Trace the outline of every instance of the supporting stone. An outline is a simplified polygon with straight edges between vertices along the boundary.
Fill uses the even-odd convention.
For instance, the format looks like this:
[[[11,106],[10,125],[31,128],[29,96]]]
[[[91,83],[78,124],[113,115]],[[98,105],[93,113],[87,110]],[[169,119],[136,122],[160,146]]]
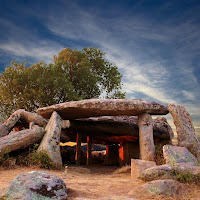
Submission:
[[[127,142],[125,143],[120,145],[119,152],[119,165],[122,166],[128,164],[128,166],[131,162],[131,158],[138,159],[139,159],[140,154],[139,145],[138,143],[131,142]]]
[[[79,166],[81,162],[81,137],[82,139],[81,133],[77,133],[76,144],[77,142],[76,149],[76,156],[75,157],[76,165]]]
[[[87,165],[90,165],[92,160],[92,138],[89,136],[87,136]]]
[[[105,163],[103,164],[110,166],[115,165],[119,165],[119,154],[118,152],[119,146],[116,144],[112,145],[107,145],[106,150]]]
[[[50,159],[52,163],[54,168],[60,169],[62,166],[62,160],[60,150],[60,143],[61,125],[62,120],[61,117],[56,113],[58,112],[53,112],[51,117],[45,129],[46,133],[43,138],[38,148],[37,152],[46,154],[46,156]]]
[[[143,113],[138,116],[139,135],[140,151],[140,156],[142,160],[153,161],[154,161],[155,157],[155,149],[153,137],[153,120],[151,116],[147,113]]]

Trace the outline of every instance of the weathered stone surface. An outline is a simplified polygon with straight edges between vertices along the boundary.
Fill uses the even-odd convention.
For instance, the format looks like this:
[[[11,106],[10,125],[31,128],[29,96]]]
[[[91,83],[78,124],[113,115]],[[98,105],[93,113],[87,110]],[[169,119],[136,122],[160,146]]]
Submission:
[[[161,179],[169,179],[173,178],[172,173],[171,175],[172,171],[172,167],[171,166],[166,164],[167,165],[162,165],[149,168],[145,170],[140,174],[139,178],[145,181],[149,181]]]
[[[171,164],[172,165],[176,163],[185,163],[192,162],[197,164],[198,162],[196,158],[184,147],[174,146],[168,145],[164,145],[163,148],[163,155],[165,159],[167,164]]]
[[[140,174],[139,178],[145,181],[149,181],[161,179],[176,179],[176,174],[178,174],[181,172],[188,173],[188,172],[196,178],[196,176],[199,176],[200,172],[200,168],[199,166],[195,166],[195,163],[177,163],[172,166],[167,164],[154,167],[150,168],[149,168],[145,170]]]
[[[174,123],[176,127],[177,137],[178,142],[178,146],[186,147],[197,159],[199,162],[200,160],[200,143],[197,138],[195,134],[195,130],[193,124],[192,125],[192,120],[189,114],[183,106],[179,105],[169,104],[169,110],[171,115],[172,115]]]
[[[31,145],[39,141],[43,136],[45,132],[44,128],[40,127],[37,127],[33,129],[27,129],[22,131],[16,132],[15,132],[4,137],[0,138],[0,153],[7,152],[9,152],[17,150]]]
[[[162,114],[167,114],[168,110],[167,106],[158,103],[152,102],[147,101],[139,99],[130,100],[126,99],[87,99],[89,100],[75,101],[67,102],[50,106],[38,109],[37,112],[39,114],[45,118],[49,118],[51,115],[52,111],[57,111],[62,118],[63,119],[75,119],[101,116],[105,115],[109,116],[122,115],[137,115],[141,113],[146,112],[153,115],[154,114],[158,115]]]
[[[15,111],[7,120],[5,123],[6,126],[8,127],[9,131],[12,130],[12,129],[19,120],[19,119],[23,119],[24,120],[28,123],[33,122],[38,125],[44,127],[47,125],[47,120],[42,117],[39,115],[35,113],[28,112],[23,109],[18,109],[20,110]]]
[[[9,134],[9,130],[6,125],[0,122],[0,137],[3,137]]]
[[[70,122],[70,127],[73,128],[78,128],[88,133],[94,133],[94,129],[95,131],[95,135],[98,134],[108,133],[112,134],[123,135],[130,135],[134,136],[139,137],[138,121],[138,117],[136,116],[103,116],[101,117],[93,117],[84,119],[72,120]],[[153,120],[153,131],[154,137],[160,138],[170,142],[174,136],[172,129],[165,118],[164,117],[160,117]]]
[[[128,193],[129,195],[146,194],[147,192],[152,195],[155,196],[161,195],[174,197],[174,195],[178,196],[182,196],[187,194],[188,193],[188,189],[186,185],[183,184],[178,182],[178,181],[168,179],[166,180],[158,180],[152,181],[140,186]]]
[[[38,199],[43,200],[54,200],[52,199],[66,200],[67,198],[67,191],[65,183],[58,177],[49,173],[40,171],[30,171],[32,172],[23,173],[19,174],[11,183],[9,187],[7,187],[0,197],[2,199],[13,200],[17,199],[24,200],[34,200]]]
[[[53,112],[53,113],[45,129],[46,133],[43,138],[39,146],[37,151],[38,153],[41,152],[45,153],[50,159],[52,162],[55,168],[61,168],[62,166],[62,160],[60,150],[60,143],[61,125],[62,120],[61,117],[56,113],[58,112]]]
[[[153,121],[151,117],[148,113],[141,113],[138,118],[139,134],[140,152],[140,156],[142,160],[146,160],[153,161],[155,160],[155,149],[153,137]]]
[[[131,159],[131,177],[136,179],[137,178],[140,176],[143,171],[149,168],[157,166],[155,165],[157,164],[153,161],[149,161],[137,159]]]
[[[159,117],[153,120],[153,131],[154,137],[162,138],[166,140],[169,140],[172,144],[172,139],[174,138],[174,134],[173,131],[171,127],[167,121],[167,119],[163,117]]]
[[[9,132],[13,129],[14,125],[18,122],[21,116],[20,117],[20,112],[16,111],[7,119],[7,120],[4,124],[6,125],[9,130]]]

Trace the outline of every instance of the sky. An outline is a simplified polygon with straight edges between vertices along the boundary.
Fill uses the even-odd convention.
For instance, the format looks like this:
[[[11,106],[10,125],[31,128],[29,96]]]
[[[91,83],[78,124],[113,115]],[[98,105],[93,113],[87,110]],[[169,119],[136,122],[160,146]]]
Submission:
[[[97,0],[0,0],[0,72],[3,72],[6,67],[10,66],[11,61],[21,62],[26,61],[31,65],[40,61],[51,64],[53,55],[57,55],[63,48],[68,48],[80,50],[86,47],[91,47],[100,49],[106,54],[105,59],[116,65],[123,76],[122,81],[123,85],[122,89],[126,93],[126,97],[130,99],[138,98],[165,104],[173,103],[183,105],[191,115],[196,132],[200,134],[200,11],[200,0]],[[168,122],[174,127],[170,115],[167,115]]]

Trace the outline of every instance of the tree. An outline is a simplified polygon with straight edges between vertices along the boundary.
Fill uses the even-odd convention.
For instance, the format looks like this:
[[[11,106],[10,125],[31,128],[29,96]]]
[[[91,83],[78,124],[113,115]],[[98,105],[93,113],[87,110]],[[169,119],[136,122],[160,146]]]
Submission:
[[[84,99],[95,98],[99,98],[104,93],[106,98],[124,98],[125,94],[120,91],[121,87],[121,75],[118,71],[117,67],[113,65],[104,59],[104,53],[100,50],[92,48],[86,48],[81,51],[73,50],[65,48],[56,56],[54,56],[54,62],[48,65],[42,62],[35,64],[28,68],[26,63],[20,63],[12,62],[12,65],[6,69],[0,76],[0,99],[1,113],[8,116],[14,110],[22,108],[26,109],[28,111],[33,111],[40,107],[46,106],[67,101]]]

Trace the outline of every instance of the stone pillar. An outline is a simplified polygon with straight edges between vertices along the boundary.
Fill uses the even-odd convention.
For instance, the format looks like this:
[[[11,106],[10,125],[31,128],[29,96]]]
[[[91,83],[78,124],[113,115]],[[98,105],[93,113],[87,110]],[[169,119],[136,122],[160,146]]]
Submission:
[[[142,160],[153,161],[155,160],[155,149],[153,137],[153,120],[149,114],[147,113],[143,113],[138,116],[139,138],[140,148],[140,156]]]
[[[103,164],[107,165],[111,165],[109,166],[114,165],[119,165],[119,155],[118,151],[119,147],[118,145],[107,145],[106,150],[105,163]]]
[[[91,164],[92,156],[92,138],[89,136],[87,136],[87,165],[90,165]]]
[[[81,161],[81,133],[77,133],[76,144],[77,142],[76,149],[76,156],[75,157],[76,165],[80,165]]]

